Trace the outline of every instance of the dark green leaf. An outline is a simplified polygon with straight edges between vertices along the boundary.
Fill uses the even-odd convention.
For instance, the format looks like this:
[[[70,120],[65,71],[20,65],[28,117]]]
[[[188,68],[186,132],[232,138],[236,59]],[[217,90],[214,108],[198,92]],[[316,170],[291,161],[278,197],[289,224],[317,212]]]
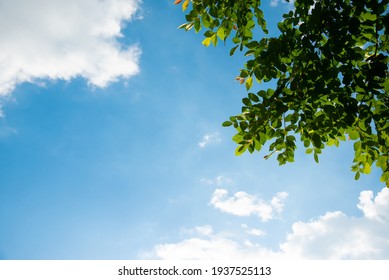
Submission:
[[[315,153],[314,154],[314,160],[317,162],[315,163],[319,163],[318,155]]]
[[[320,135],[316,134],[318,133],[313,133],[312,138],[312,142],[314,146],[314,147],[319,148],[321,147],[321,143],[322,144]]]
[[[233,123],[230,121],[226,121],[224,122],[223,122],[222,126],[225,127],[231,126]]]

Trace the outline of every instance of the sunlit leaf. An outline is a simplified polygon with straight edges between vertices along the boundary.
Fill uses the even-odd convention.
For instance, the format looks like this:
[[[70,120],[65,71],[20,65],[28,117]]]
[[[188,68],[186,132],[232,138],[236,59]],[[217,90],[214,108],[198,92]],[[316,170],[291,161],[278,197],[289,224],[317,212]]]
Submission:
[[[243,145],[239,146],[238,146],[235,151],[235,155],[238,156],[242,155],[246,150],[247,148],[247,146]]]
[[[202,42],[203,45],[207,47],[210,45],[212,38],[210,37],[206,37],[208,38],[205,38]]]
[[[363,170],[362,168],[363,173],[368,174],[371,172],[371,165],[367,162],[365,162],[364,165]]]
[[[219,29],[217,31],[217,36],[222,40],[224,40],[226,36],[225,31],[223,27],[219,27]]]
[[[252,77],[248,77],[246,80],[246,89],[248,90],[252,87],[253,81]]]
[[[354,130],[350,132],[349,133],[350,140],[357,140],[359,137],[359,133],[355,130]]]
[[[188,1],[190,0],[186,0],[182,5],[182,10],[185,11],[188,7],[190,2]]]

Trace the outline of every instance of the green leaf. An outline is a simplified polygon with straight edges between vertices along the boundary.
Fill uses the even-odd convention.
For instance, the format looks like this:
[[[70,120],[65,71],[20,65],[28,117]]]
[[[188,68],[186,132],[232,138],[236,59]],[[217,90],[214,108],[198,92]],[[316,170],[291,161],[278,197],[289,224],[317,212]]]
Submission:
[[[322,143],[321,140],[320,134],[319,136],[317,133],[314,133],[312,136],[312,141],[313,145],[317,148],[320,148]]]
[[[245,106],[250,107],[252,106],[250,99],[246,98],[243,98],[242,101],[243,102]]]
[[[378,17],[374,14],[369,12],[364,12],[366,13],[362,13],[362,15],[361,15],[364,21],[369,21],[374,22],[377,18]]]
[[[304,145],[304,147],[308,148],[310,146],[311,142],[309,139],[304,139],[303,143]]]
[[[212,37],[214,34],[215,33],[211,30],[207,30],[204,34],[205,37]]]
[[[242,142],[243,140],[243,135],[240,133],[236,134],[235,134],[232,139],[234,142],[238,144]]]
[[[286,164],[287,160],[284,154],[279,154],[277,157],[277,159],[279,163],[279,165],[283,165]]]
[[[252,100],[254,102],[259,102],[260,101],[258,96],[252,93],[249,93],[248,95],[250,100]]]
[[[232,125],[233,123],[230,121],[226,121],[222,123],[223,128],[224,127],[228,127]]]
[[[241,40],[239,37],[234,37],[232,40],[232,41],[234,44],[238,44],[242,41]]]
[[[240,75],[238,75],[242,78],[245,78],[249,76],[249,71],[247,69],[243,69],[240,71]]]
[[[238,47],[238,45],[236,46],[232,48],[231,48],[230,52],[230,56],[232,56],[235,52]]]
[[[246,45],[247,48],[250,49],[256,49],[259,45],[260,44],[256,41],[252,41],[247,44]]]
[[[358,141],[354,143],[354,150],[356,153],[361,150],[362,145],[361,142],[362,141]]]
[[[339,145],[339,141],[336,137],[336,139],[331,138],[327,141],[327,145],[330,146],[334,146],[334,144],[337,148]]]
[[[389,19],[388,10],[388,1],[319,1],[321,5],[316,5],[314,0],[296,0],[294,10],[285,15],[283,19],[278,25],[280,32],[272,37],[263,37],[259,30],[266,32],[265,16],[260,8],[261,1],[209,1],[176,0],[175,4],[183,2],[182,9],[187,9],[186,22],[178,28],[198,31],[204,28],[205,32],[202,44],[207,47],[211,44],[217,46],[219,39],[223,41],[230,37],[232,45],[229,54],[234,55],[237,49],[241,50],[244,65],[237,79],[249,92],[254,86],[254,79],[263,85],[275,79],[268,89],[261,89],[257,94],[249,93],[247,98],[243,99],[242,114],[230,118],[222,126],[233,126],[238,132],[233,138],[238,147],[236,152],[239,156],[246,150],[253,152],[270,142],[271,151],[280,153],[278,157],[280,164],[293,161],[296,147],[295,140],[290,136],[299,134],[308,154],[312,154],[316,162],[326,146],[339,146],[339,141],[346,141],[346,137],[355,142],[352,170],[357,178],[362,173],[369,173],[374,165],[382,171],[381,179],[389,183],[389,166],[388,162],[389,146],[388,98],[389,86],[389,32],[386,24]]]
[[[386,182],[388,185],[389,181],[389,170],[388,172],[384,172],[380,178],[381,183],[382,182]]]
[[[255,150],[260,151],[262,147],[261,143],[256,139],[254,140],[255,146]]]
[[[319,163],[318,155],[315,153],[314,154],[314,160],[317,162],[315,163]]]
[[[200,20],[197,18],[194,23],[194,28],[196,33],[200,31],[202,27]]]

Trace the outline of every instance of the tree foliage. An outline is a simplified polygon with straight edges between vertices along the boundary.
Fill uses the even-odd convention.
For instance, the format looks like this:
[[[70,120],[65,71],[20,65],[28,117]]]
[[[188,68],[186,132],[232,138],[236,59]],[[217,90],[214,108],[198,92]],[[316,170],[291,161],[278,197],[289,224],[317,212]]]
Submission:
[[[237,144],[236,155],[246,152],[260,151],[264,144],[268,142],[270,152],[265,159],[276,153],[279,163],[293,162],[296,145],[296,136],[300,137],[308,154],[312,154],[316,162],[325,146],[339,145],[340,141],[353,140],[355,154],[352,167],[357,180],[361,173],[370,173],[373,163],[382,170],[381,180],[389,187],[389,81],[388,77],[389,33],[388,0],[344,0],[340,1],[326,0],[295,0],[293,9],[288,13],[283,15],[283,20],[278,23],[279,35],[275,37],[269,36],[260,0],[247,0],[243,1],[229,0],[175,0],[176,5],[182,2],[182,9],[187,12],[186,21],[180,28],[197,32],[205,30],[203,44],[216,46],[219,41],[231,40],[233,46],[229,55],[234,54],[237,49],[244,52],[247,60],[237,79],[247,87],[248,95],[243,100],[242,113],[224,122],[222,126],[233,126],[237,132],[233,139]],[[251,92],[254,82],[269,82],[273,80],[276,85],[269,89]]]

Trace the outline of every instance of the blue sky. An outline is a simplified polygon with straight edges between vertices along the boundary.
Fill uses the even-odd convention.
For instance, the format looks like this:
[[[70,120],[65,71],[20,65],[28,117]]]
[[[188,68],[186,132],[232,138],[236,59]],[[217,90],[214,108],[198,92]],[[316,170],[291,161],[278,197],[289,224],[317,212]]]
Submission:
[[[389,192],[380,181],[378,169],[356,182],[350,168],[353,155],[352,142],[344,143],[338,148],[326,148],[318,164],[301,148],[297,151],[295,163],[280,167],[274,158],[263,160],[266,150],[257,154],[234,157],[233,128],[221,128],[221,123],[240,111],[242,98],[246,95],[245,88],[234,80],[244,62],[241,56],[230,57],[228,47],[206,48],[201,45],[202,35],[176,29],[185,19],[179,6],[173,5],[172,0],[150,1],[114,0],[52,1],[0,0],[0,100],[0,259],[212,259],[222,258],[387,259],[389,250],[388,229]],[[270,28],[290,6],[281,1],[263,1],[263,8]]]

